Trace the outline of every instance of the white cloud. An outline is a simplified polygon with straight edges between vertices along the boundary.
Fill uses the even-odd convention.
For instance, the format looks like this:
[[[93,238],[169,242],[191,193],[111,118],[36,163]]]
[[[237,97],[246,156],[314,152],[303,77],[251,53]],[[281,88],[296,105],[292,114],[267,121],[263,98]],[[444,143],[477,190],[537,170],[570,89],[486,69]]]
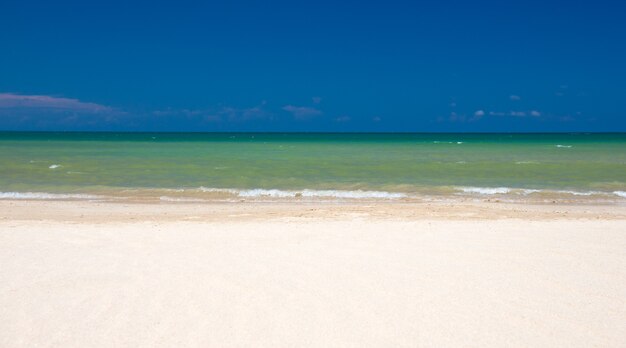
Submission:
[[[490,111],[489,114],[491,116],[504,116],[523,117],[530,116],[534,117],[538,117],[542,115],[540,111],[534,110],[532,110],[528,112],[524,111],[511,111],[507,113],[508,112],[498,112]]]
[[[476,112],[475,110],[473,117],[472,117],[468,120],[472,122],[474,121],[477,121],[481,119],[482,119],[485,114],[485,111],[483,110],[477,110]]]
[[[313,103],[318,104],[320,104],[322,100],[322,99],[323,98],[319,97],[315,96],[317,97],[312,97],[312,99]]]
[[[517,101],[518,101],[522,98],[520,96],[516,95],[510,95],[510,100]]]
[[[219,122],[223,121],[238,122],[253,120],[270,119],[272,118],[272,114],[265,109],[266,102],[264,100],[261,104],[254,107],[246,108],[240,108],[225,106],[218,109],[174,109],[170,108],[163,110],[157,110],[152,112],[153,116],[158,116],[164,118],[182,118],[188,120],[196,119],[197,120],[203,120],[209,122]]]
[[[336,118],[335,117],[335,122],[347,122],[351,120],[352,119],[348,116],[341,116]]]
[[[466,115],[464,114],[458,114],[455,112],[451,112],[449,118],[448,116],[448,121],[453,122],[465,122],[466,120]]]
[[[26,130],[68,130],[99,129],[126,126],[131,122],[132,116],[121,110],[101,104],[86,102],[76,99],[43,95],[27,95],[11,93],[0,93],[0,128]]]
[[[489,112],[489,115],[492,116],[506,116],[507,114],[503,112],[496,112],[493,111]]]
[[[311,118],[323,114],[320,110],[310,107],[301,107],[290,105],[285,105],[282,109],[292,114],[295,119],[303,120]]]
[[[72,111],[86,113],[94,113],[111,112],[115,109],[104,105],[81,101],[77,99],[66,98],[41,95],[24,95],[9,93],[0,93],[0,109],[40,109],[52,111]]]

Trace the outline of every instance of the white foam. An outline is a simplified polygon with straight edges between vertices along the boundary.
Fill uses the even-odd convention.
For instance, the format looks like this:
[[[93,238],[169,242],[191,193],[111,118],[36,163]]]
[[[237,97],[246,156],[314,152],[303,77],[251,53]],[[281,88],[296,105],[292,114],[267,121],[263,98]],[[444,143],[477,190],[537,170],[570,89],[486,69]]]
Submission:
[[[395,193],[383,191],[366,191],[358,190],[352,191],[330,190],[302,190],[302,196],[307,197],[326,197],[349,198],[370,198],[393,199],[404,198],[408,196],[403,193]]]
[[[158,198],[161,199],[159,200],[166,202],[180,202],[182,203],[186,202],[190,203],[199,202],[206,202],[206,200],[200,199],[190,198],[186,198],[182,197],[182,198],[166,196],[162,196]]]
[[[602,192],[594,191],[587,191],[583,192],[579,191],[563,190],[559,191],[557,191],[555,192],[569,194],[579,196],[585,196],[598,195],[603,194]]]
[[[205,192],[225,193],[227,193],[237,195],[239,191],[234,189],[228,189],[214,188],[210,188],[202,187],[202,185],[199,189],[200,191]]]
[[[40,192],[0,192],[0,199],[20,199],[43,200],[66,199],[94,199],[101,198],[100,196],[84,194],[60,194]]]
[[[555,146],[558,148],[570,148],[573,146],[571,145],[559,145],[561,144]]]
[[[505,194],[511,192],[511,189],[506,187],[498,187],[494,188],[484,187],[461,187],[460,190],[465,193],[486,194],[486,195],[501,194]]]
[[[371,198],[386,199],[395,199],[408,197],[405,193],[398,193],[382,191],[371,191],[355,190],[351,191],[345,190],[313,190],[307,189],[298,191],[298,190],[259,189],[250,189],[244,190],[211,188],[199,187],[202,192],[210,192],[227,193],[242,197],[250,198],[259,197],[286,198],[304,197],[315,198],[334,198],[357,199]]]
[[[237,197],[248,198],[296,198],[300,197],[307,198],[327,198],[350,199],[397,199],[411,197],[405,193],[378,191],[350,190],[309,190],[311,189],[297,190],[261,189],[234,189],[210,188],[200,187],[201,192],[207,192],[226,193]],[[626,191],[603,192],[597,191],[546,190],[503,187],[457,187],[456,189],[462,193],[468,194],[491,195],[503,195],[508,194],[525,196],[538,193],[551,193],[571,195],[575,196],[614,195],[626,198]]]
[[[297,196],[295,192],[279,190],[275,189],[253,189],[249,190],[241,190],[236,193],[240,197],[269,197],[282,198],[293,197]]]
[[[501,194],[516,194],[527,195],[535,193],[542,193],[540,192],[563,194],[578,196],[609,195],[611,194],[610,192],[590,191],[555,190],[524,189],[519,188],[499,187],[461,187],[457,189],[464,193],[488,195]],[[622,191],[614,191],[612,194],[617,195],[622,197],[626,197],[626,192]]]
[[[489,187],[463,187],[459,189],[465,193],[482,194],[486,195],[503,194],[513,193],[515,194],[528,195],[534,193],[541,192],[541,190],[533,189],[523,189],[503,187],[497,187],[493,188]]]
[[[61,167],[61,165],[55,164],[51,165],[50,164],[49,169],[56,169]]]

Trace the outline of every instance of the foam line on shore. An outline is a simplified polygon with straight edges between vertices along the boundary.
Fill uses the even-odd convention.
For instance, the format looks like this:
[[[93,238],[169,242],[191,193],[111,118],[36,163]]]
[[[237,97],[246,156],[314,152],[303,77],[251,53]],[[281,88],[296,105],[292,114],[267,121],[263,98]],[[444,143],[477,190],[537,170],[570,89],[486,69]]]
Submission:
[[[250,198],[262,197],[283,198],[305,197],[312,198],[318,197],[360,199],[368,198],[389,199],[396,199],[409,197],[406,193],[379,191],[349,190],[313,190],[309,189],[299,190],[261,189],[226,189],[200,187],[201,192],[229,193],[239,197]]]
[[[38,200],[53,200],[57,199],[61,200],[66,199],[76,199],[81,200],[96,199],[103,198],[100,196],[85,194],[64,194],[41,192],[0,192],[0,199],[15,199]]]

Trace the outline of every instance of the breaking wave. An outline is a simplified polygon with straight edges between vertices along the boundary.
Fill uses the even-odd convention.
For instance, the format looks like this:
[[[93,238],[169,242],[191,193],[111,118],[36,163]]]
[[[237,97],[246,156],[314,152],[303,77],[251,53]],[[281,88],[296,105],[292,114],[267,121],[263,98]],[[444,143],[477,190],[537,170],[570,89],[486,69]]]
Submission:
[[[209,202],[214,200],[251,199],[293,199],[350,200],[366,199],[373,200],[394,200],[403,199],[407,201],[427,199],[437,199],[456,196],[472,197],[489,196],[500,198],[540,200],[551,199],[562,199],[569,200],[576,199],[610,201],[626,199],[626,191],[585,191],[542,189],[534,189],[503,187],[459,187],[449,186],[427,191],[418,191],[397,192],[366,190],[324,190],[304,189],[300,190],[212,188],[202,187],[194,189],[148,189],[112,191],[103,196],[99,194],[63,193],[35,192],[0,192],[0,200],[100,200],[115,201],[120,199],[124,200],[136,198],[144,199],[155,199],[162,202],[183,202],[194,203]]]
[[[165,202],[170,202],[191,203],[195,203],[206,202],[206,200],[202,199],[193,198],[181,197],[160,196],[158,200]]]
[[[492,195],[501,194],[499,195],[509,194],[528,195],[536,193],[557,194],[563,195],[584,196],[616,196],[626,198],[626,191],[615,191],[611,192],[597,191],[584,191],[562,190],[551,190],[527,189],[503,187],[460,187],[456,189],[463,193],[485,195]]]
[[[259,189],[230,189],[208,188],[202,187],[199,189],[203,192],[227,193],[246,198],[265,197],[278,198],[293,198],[297,197],[314,198],[335,198],[358,199],[376,198],[379,199],[396,199],[409,197],[406,193],[401,193],[381,191],[371,191],[355,190],[351,191],[345,190],[312,190],[308,189],[300,190]]]
[[[37,200],[63,200],[70,199],[83,200],[96,199],[101,198],[100,196],[84,194],[61,194],[41,192],[0,192],[0,199],[14,199]]]
[[[463,187],[458,189],[463,192],[465,193],[482,194],[488,195],[497,194],[505,194],[510,193],[512,189],[505,187],[498,187],[494,188],[484,187]]]

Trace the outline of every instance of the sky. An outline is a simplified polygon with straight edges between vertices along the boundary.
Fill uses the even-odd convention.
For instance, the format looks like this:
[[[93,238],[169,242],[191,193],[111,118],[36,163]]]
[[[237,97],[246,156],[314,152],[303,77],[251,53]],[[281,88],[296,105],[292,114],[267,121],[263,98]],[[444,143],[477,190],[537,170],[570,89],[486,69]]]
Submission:
[[[626,131],[626,2],[605,0],[527,1],[269,1],[53,1],[1,0],[0,5],[0,130],[85,131],[139,131],[458,132],[515,132]]]

